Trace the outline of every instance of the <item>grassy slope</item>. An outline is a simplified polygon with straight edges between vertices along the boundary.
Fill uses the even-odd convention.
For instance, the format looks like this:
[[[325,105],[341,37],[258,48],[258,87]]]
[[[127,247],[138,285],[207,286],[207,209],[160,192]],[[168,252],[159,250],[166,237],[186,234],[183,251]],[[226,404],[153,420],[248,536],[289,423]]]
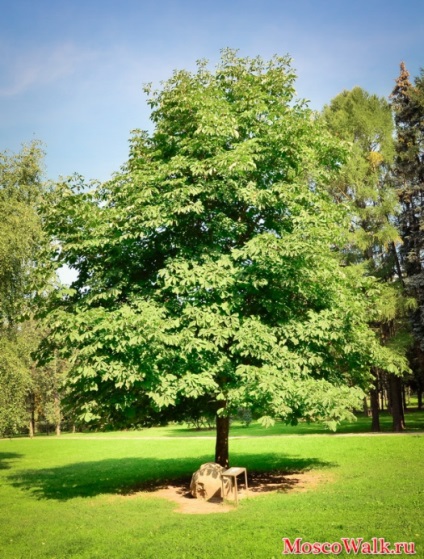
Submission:
[[[305,493],[274,494],[243,501],[235,512],[219,515],[183,515],[173,512],[174,504],[152,496],[124,496],[120,494],[145,481],[174,478],[190,474],[202,463],[213,458],[213,441],[190,438],[183,440],[118,440],[112,437],[103,440],[40,438],[35,440],[19,439],[0,441],[0,559],[70,558],[89,559],[201,559],[268,559],[281,557],[281,537],[303,537],[305,541],[336,541],[343,537],[384,537],[390,541],[416,541],[418,557],[424,557],[424,536],[421,512],[424,489],[422,463],[424,436],[417,435],[381,437],[337,437],[317,436],[240,439],[231,441],[232,464],[245,466],[250,470],[283,469],[301,471],[308,470],[325,475],[329,479]]]

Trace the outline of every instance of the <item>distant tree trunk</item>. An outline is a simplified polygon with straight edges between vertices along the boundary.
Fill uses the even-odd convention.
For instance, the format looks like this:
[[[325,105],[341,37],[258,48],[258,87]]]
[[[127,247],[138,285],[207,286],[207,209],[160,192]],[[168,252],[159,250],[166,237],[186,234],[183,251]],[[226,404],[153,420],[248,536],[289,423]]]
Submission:
[[[387,392],[386,391],[387,397],[387,409],[389,413],[393,415],[393,396],[392,377],[395,375],[389,375],[389,384]]]
[[[423,398],[422,398],[424,387],[424,352],[421,351],[419,354],[418,365],[418,370],[416,375],[417,383],[417,388],[418,408],[420,411],[423,407]]]
[[[221,416],[217,414],[216,419],[216,439],[215,458],[215,462],[226,468],[230,467],[229,466],[229,438],[230,416]],[[225,402],[221,407],[225,407]]]
[[[393,432],[401,432],[405,430],[405,423],[403,406],[402,397],[402,382],[401,378],[393,374],[389,376],[390,389],[391,411],[393,419]]]
[[[57,436],[60,436],[61,432],[61,417],[60,400],[59,395],[56,391],[54,398],[55,414],[55,431]]]
[[[35,417],[33,411],[32,411],[30,416],[29,425],[29,437],[32,438],[34,437],[35,429]]]
[[[370,394],[371,398],[372,423],[371,430],[372,428],[372,432],[380,432],[381,430],[379,418],[379,410],[378,391],[377,389],[373,389]]]
[[[384,388],[382,385],[380,388],[380,410],[383,410],[384,408]]]
[[[58,387],[58,363],[57,350],[55,350],[54,355],[54,380],[55,384],[54,395],[54,408],[55,430],[56,436],[60,436],[61,432],[61,404]]]
[[[378,371],[373,368],[372,373],[375,379],[374,381],[374,385],[370,391],[370,402],[372,418],[372,424],[371,428],[372,432],[379,432],[381,431],[379,419],[379,382]]]
[[[372,419],[372,423],[371,428],[372,432],[380,432],[381,430],[379,418],[379,411],[378,390],[373,388],[370,393],[371,407]]]
[[[378,377],[378,384],[380,395],[380,411],[386,409],[390,412],[390,397],[388,389],[388,383],[387,374],[380,370]]]
[[[367,397],[364,397],[363,402],[363,408],[364,416],[367,417],[368,417],[369,413],[368,403],[367,401]]]
[[[30,414],[29,423],[29,437],[33,439],[35,432],[35,397],[32,391],[29,397],[29,410]]]
[[[405,282],[403,276],[402,269],[394,241],[391,244],[391,251],[394,258],[394,260],[396,271],[403,287],[404,289],[405,287]]]

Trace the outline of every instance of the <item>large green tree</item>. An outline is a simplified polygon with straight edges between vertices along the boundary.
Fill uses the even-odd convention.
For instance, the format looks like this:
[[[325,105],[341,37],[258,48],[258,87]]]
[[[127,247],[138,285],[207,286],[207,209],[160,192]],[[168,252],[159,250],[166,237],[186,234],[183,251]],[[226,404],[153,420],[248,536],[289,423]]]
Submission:
[[[424,283],[424,122],[424,70],[412,83],[404,63],[401,63],[399,76],[391,96],[396,128],[395,182],[401,206],[399,225],[403,243],[400,252],[407,291],[417,299],[417,308],[410,316],[412,328],[416,342],[410,354],[410,359],[415,379],[415,384],[421,404],[424,385]]]
[[[330,187],[335,201],[349,205],[351,216],[351,242],[347,256],[351,265],[359,264],[365,268],[367,274],[376,274],[384,283],[375,311],[370,317],[370,324],[378,333],[382,343],[396,345],[406,353],[409,338],[405,327],[407,310],[413,302],[404,295],[403,276],[398,255],[400,236],[396,223],[399,207],[398,196],[393,182],[392,167],[394,157],[393,118],[391,108],[387,100],[368,93],[358,86],[349,91],[344,91],[334,98],[322,113],[331,132],[349,144],[349,159]],[[375,381],[370,393],[372,413],[372,429],[379,432],[378,386],[385,372],[373,367]],[[402,381],[395,375],[389,375],[393,403],[397,402],[399,409],[395,410],[393,405],[394,429],[399,431],[402,427],[398,419],[402,414],[402,400],[399,396]]]
[[[43,291],[49,267],[46,259],[48,240],[44,233],[41,219],[38,209],[45,192],[45,187],[42,180],[42,166],[43,154],[38,143],[34,142],[23,147],[19,153],[13,154],[8,152],[0,153],[0,401],[0,433],[14,433],[28,421],[28,404],[33,384],[32,372],[35,366],[30,355],[37,345],[34,329],[22,321],[33,312],[37,291]]]
[[[416,79],[415,86],[409,81],[409,74],[402,62],[400,74],[396,81],[396,85],[391,95],[396,127],[396,139],[395,176],[397,190],[402,209],[399,219],[399,226],[403,242],[401,250],[403,268],[408,279],[408,283],[420,303],[420,307],[424,304],[423,275],[424,223],[424,203],[423,199],[424,183],[424,75]],[[424,340],[424,324],[420,308],[413,318],[414,331],[420,340]]]
[[[199,399],[216,414],[217,432],[215,460],[227,466],[229,415],[240,406],[248,406],[267,423],[276,417],[295,423],[299,418],[326,421],[331,428],[361,403],[363,393],[357,386],[367,385],[371,365],[399,368],[404,363],[397,354],[382,346],[366,322],[379,284],[356,269],[344,267],[347,216],[342,206],[334,204],[327,189],[346,153],[303,102],[295,99],[294,73],[287,58],[259,59],[240,58],[228,49],[214,72],[200,61],[196,72],[178,71],[157,92],[147,88],[154,132],[133,132],[129,164],[110,181],[92,191],[67,183],[60,186],[61,195],[47,205],[51,233],[58,240],[57,261],[74,267],[80,274],[69,290],[53,302],[49,318],[52,344],[59,348],[77,348],[69,380],[87,420],[132,406],[138,399],[147,396],[158,408],[181,405],[188,399]]]

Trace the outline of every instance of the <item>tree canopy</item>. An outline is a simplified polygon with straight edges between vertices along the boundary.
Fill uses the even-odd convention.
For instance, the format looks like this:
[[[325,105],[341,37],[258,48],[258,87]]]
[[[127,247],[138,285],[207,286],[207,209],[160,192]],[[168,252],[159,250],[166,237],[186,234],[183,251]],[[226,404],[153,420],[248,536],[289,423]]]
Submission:
[[[330,188],[335,201],[344,201],[350,205],[351,216],[351,244],[349,248],[349,262],[364,267],[368,274],[375,274],[382,280],[380,297],[376,302],[376,311],[370,318],[370,323],[379,336],[383,344],[397,346],[405,354],[412,341],[407,322],[407,315],[415,304],[414,300],[405,296],[402,271],[397,247],[400,243],[400,235],[396,226],[400,208],[393,178],[394,140],[392,110],[387,100],[368,93],[357,86],[350,91],[344,91],[333,99],[322,112],[331,132],[350,144],[350,158]],[[390,387],[393,418],[395,417],[394,402],[401,404],[401,381],[397,375],[387,375],[385,371],[372,367],[375,381],[370,393],[373,423],[373,430],[379,431],[378,386],[387,376]]]
[[[43,256],[47,254],[49,240],[44,231],[38,210],[45,188],[42,179],[42,162],[43,154],[38,143],[34,142],[23,147],[19,153],[15,154],[7,152],[0,153],[0,434],[15,432],[27,422],[27,399],[33,384],[31,373],[32,360],[31,353],[37,346],[33,328],[21,321],[31,314],[36,291],[43,288],[48,266],[42,266]]]
[[[329,129],[334,135],[349,143],[350,157],[331,186],[331,191],[335,201],[350,202],[352,213],[352,241],[351,260],[359,262],[367,261],[370,272],[376,272],[385,265],[389,255],[392,254],[394,243],[399,242],[399,233],[393,221],[398,209],[398,199],[390,175],[394,154],[393,127],[393,119],[389,103],[384,99],[368,93],[358,86],[349,91],[344,91],[338,95],[324,108],[323,115]],[[393,263],[390,263],[389,275],[392,276]]]
[[[412,325],[415,334],[424,350],[424,322],[422,314],[422,308],[424,304],[423,259],[424,236],[423,232],[424,212],[423,192],[424,184],[424,72],[415,81],[415,86],[410,81],[408,72],[402,62],[399,76],[391,96],[396,128],[395,182],[402,209],[399,219],[399,227],[403,243],[401,250],[402,263],[405,273],[408,288],[416,297],[419,303],[419,307],[412,317]]]
[[[368,325],[379,288],[375,279],[345,265],[350,213],[343,204],[334,204],[329,188],[348,154],[303,101],[295,98],[295,75],[288,58],[275,57],[271,60],[239,58],[235,52],[227,49],[214,72],[201,60],[195,72],[178,71],[156,91],[146,86],[154,132],[133,132],[128,163],[113,179],[89,191],[80,180],[62,183],[46,207],[49,231],[58,241],[56,256],[58,265],[65,263],[78,270],[78,279],[52,303],[50,314],[51,340],[69,356],[75,347],[70,382],[87,421],[113,410],[129,409],[146,397],[158,408],[177,406],[188,399],[202,399],[217,415],[216,461],[228,465],[228,416],[240,406],[251,408],[267,425],[275,416],[294,423],[300,418],[325,421],[331,428],[359,405],[373,364],[397,372],[405,365],[400,355],[381,344]]]

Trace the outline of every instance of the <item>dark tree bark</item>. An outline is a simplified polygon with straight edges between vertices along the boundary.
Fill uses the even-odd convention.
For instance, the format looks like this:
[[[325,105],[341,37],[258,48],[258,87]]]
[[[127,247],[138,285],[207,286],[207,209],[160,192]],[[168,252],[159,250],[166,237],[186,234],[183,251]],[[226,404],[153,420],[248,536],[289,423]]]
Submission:
[[[230,416],[222,416],[216,415],[216,439],[215,458],[215,462],[224,467],[227,468],[229,467],[229,438]]]
[[[388,384],[388,389],[386,393],[387,397],[387,409],[391,415],[393,415],[393,411],[392,392],[393,392],[391,378],[394,375],[389,375]]]
[[[369,416],[369,410],[368,406],[367,397],[364,397],[363,402],[363,408],[364,416],[367,417]]]
[[[401,378],[394,375],[389,375],[390,388],[391,404],[391,411],[393,419],[393,432],[401,432],[405,430],[405,423],[403,406],[402,397],[402,382]]]
[[[398,254],[396,248],[395,244],[393,241],[391,244],[391,249],[395,264],[395,268],[400,281],[401,281],[402,286],[405,287],[405,283],[404,280],[401,266]]]
[[[417,390],[418,406],[418,410],[422,410],[422,406],[423,402],[422,395],[423,394],[422,387],[419,387]]]
[[[418,409],[421,410],[423,406],[423,398],[422,398],[424,386],[424,353],[420,346],[418,342],[416,342],[409,352],[408,356],[409,360],[413,373],[413,377],[411,385],[413,390],[417,393],[417,401]]]
[[[372,432],[380,432],[381,430],[379,419],[379,410],[378,393],[378,389],[374,389],[370,392],[371,400],[372,422]]]
[[[380,387],[380,392],[379,390],[380,396],[380,410],[384,410],[384,387]]]
[[[379,399],[378,374],[376,371],[372,371],[375,378],[375,382],[374,386],[370,391],[370,401],[372,416],[372,427],[371,425],[372,432],[380,432],[381,430],[379,419]]]
[[[402,384],[402,396],[403,410],[406,411],[407,411],[407,401],[406,392],[406,388],[403,382]]]

